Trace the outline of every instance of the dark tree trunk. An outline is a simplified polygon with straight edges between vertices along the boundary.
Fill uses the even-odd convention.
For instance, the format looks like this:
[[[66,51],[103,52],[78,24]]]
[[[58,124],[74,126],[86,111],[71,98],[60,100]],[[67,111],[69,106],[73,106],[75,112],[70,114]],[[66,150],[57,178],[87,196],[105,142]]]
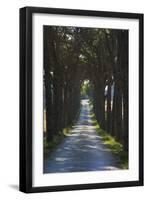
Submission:
[[[44,106],[45,104],[46,116],[46,130],[47,140],[48,142],[52,140],[53,138],[53,129],[52,114],[53,109],[52,104],[52,99],[51,84],[52,82],[50,72],[51,63],[49,55],[49,49],[48,38],[49,32],[47,27],[45,27],[44,30],[44,85],[45,90],[43,96],[44,94],[45,101],[46,99]]]
[[[111,85],[110,82],[108,86],[107,101],[107,130],[110,134],[112,130],[111,123],[112,118],[111,111]]]
[[[113,120],[112,125],[113,123],[112,135],[116,137],[115,138],[119,141],[122,142],[122,93],[120,89],[120,87],[118,83],[118,82],[115,83],[114,92],[113,107],[112,113],[113,111]]]

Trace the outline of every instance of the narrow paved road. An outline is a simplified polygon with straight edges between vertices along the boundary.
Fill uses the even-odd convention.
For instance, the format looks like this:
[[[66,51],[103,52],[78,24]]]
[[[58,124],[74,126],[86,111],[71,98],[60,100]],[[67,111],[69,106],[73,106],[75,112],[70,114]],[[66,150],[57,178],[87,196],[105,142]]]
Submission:
[[[92,120],[90,114],[90,110],[89,101],[87,100],[82,100],[81,103],[82,104],[81,111],[77,124],[73,127],[72,134],[64,139],[62,143],[48,156],[46,158],[44,162],[44,173],[70,172],[88,171],[109,170],[113,170],[118,169],[118,164],[119,160],[103,143],[100,136],[96,133],[94,126],[92,124]]]

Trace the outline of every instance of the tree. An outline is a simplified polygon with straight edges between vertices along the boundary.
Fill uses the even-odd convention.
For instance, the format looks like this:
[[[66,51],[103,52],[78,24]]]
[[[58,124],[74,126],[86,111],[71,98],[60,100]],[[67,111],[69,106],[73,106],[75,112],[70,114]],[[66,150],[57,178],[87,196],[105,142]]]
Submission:
[[[90,93],[90,87],[92,91],[90,94],[93,100],[94,110],[97,120],[102,128],[106,130],[123,144],[125,150],[128,150],[128,30],[103,29],[74,27],[48,26],[44,26],[44,83],[46,102],[47,135],[48,141],[52,140],[55,134],[58,134],[64,128],[70,125],[75,118],[80,108],[80,100],[81,94],[84,96]],[[83,80],[90,80],[87,83]]]

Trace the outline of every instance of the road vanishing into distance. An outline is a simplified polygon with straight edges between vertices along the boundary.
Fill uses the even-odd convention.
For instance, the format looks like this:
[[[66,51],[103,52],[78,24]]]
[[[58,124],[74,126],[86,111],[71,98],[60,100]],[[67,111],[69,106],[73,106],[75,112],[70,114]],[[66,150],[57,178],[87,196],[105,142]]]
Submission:
[[[44,173],[51,173],[72,172],[91,171],[110,170],[114,170],[119,169],[119,158],[111,152],[111,151],[103,142],[101,138],[96,131],[94,125],[92,125],[92,117],[90,113],[90,108],[89,101],[90,100],[86,99],[85,100],[81,100],[81,110],[78,121],[76,123],[71,131],[71,134],[63,139],[62,143],[53,151],[51,152],[46,156],[45,155],[44,164]]]

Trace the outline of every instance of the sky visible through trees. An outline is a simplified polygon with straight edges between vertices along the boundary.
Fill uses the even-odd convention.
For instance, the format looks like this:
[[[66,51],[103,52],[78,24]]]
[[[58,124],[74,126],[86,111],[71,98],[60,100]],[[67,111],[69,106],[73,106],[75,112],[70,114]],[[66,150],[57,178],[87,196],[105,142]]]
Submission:
[[[44,42],[44,122],[44,137],[47,142],[51,142],[65,128],[70,126],[76,118],[79,112],[81,104],[80,103],[81,99],[85,98],[89,98],[91,103],[93,106],[93,112],[100,127],[122,144],[124,152],[128,152],[128,30],[120,30],[96,28],[90,28],[55,26],[43,26]]]

